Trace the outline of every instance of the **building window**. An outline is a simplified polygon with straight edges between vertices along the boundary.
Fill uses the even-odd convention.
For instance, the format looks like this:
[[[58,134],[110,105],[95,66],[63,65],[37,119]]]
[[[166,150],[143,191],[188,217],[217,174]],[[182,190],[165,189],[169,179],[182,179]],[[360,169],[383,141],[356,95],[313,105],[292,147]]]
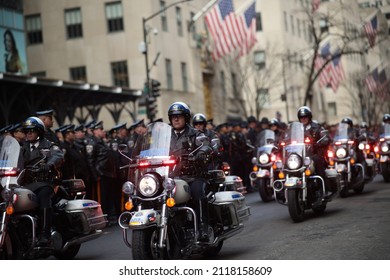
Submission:
[[[170,59],[166,59],[165,62],[166,73],[167,85],[168,90],[173,90],[173,77],[172,68],[172,64]]]
[[[162,30],[166,32],[168,32],[168,26],[166,13],[165,11],[161,13],[161,18]],[[166,8],[165,1],[160,1],[160,10],[164,10]]]
[[[123,15],[122,4],[119,2],[113,2],[111,3],[106,3],[105,9],[106,11],[106,15],[108,28],[108,32],[115,32],[122,31],[124,30]]]
[[[180,7],[176,7],[176,18],[177,26],[178,36],[182,37],[183,35],[183,24],[181,8]]]
[[[291,27],[291,31],[293,36],[295,34],[294,19],[293,15],[290,15]]]
[[[39,15],[32,15],[26,17],[26,26],[27,38],[30,45],[37,44],[39,44],[43,42],[42,28],[41,20],[41,16]]]
[[[266,88],[260,88],[258,89],[257,90],[258,99],[259,103],[259,106],[262,108],[271,106],[270,98],[269,94],[269,90]]]
[[[235,73],[231,73],[231,75],[232,87],[234,96],[237,96],[238,94],[237,80],[236,75]]]
[[[183,86],[183,90],[187,92],[188,92],[188,78],[187,67],[186,63],[181,63],[182,82]]]
[[[264,69],[266,64],[265,56],[265,52],[263,51],[255,51],[254,54],[254,62],[257,69],[257,70]]]
[[[125,87],[129,87],[129,81],[128,72],[127,61],[121,61],[117,62],[112,62],[111,64],[111,68],[113,81],[113,85],[116,86]]]
[[[222,90],[222,96],[226,96],[226,88],[225,73],[222,71],[221,70],[220,77],[220,86]]]
[[[192,18],[196,15],[194,14],[196,13],[192,12],[190,14],[190,22],[191,24],[190,31],[192,35],[192,39],[195,40],[197,39],[196,32],[196,26],[195,22],[192,22]]]
[[[257,12],[256,15],[256,31],[260,31],[264,30],[262,28],[262,20],[261,13]]]
[[[69,39],[78,38],[83,36],[82,25],[81,12],[80,8],[74,8],[76,9],[71,9],[65,10],[65,21],[67,34],[67,38]]]
[[[326,19],[320,19],[319,21],[319,25],[321,33],[327,32],[328,30],[328,23]]]
[[[329,103],[328,104],[328,112],[329,116],[337,116],[337,106],[336,102],[331,102]]]
[[[86,72],[86,68],[85,66],[81,66],[79,67],[74,67],[70,68],[70,79],[74,81],[82,81],[86,82],[87,80]]]
[[[300,21],[301,20],[297,19],[297,29],[298,37],[301,37],[301,26]]]
[[[284,16],[284,23],[285,31],[288,32],[288,17],[286,12],[285,11],[283,12]]]

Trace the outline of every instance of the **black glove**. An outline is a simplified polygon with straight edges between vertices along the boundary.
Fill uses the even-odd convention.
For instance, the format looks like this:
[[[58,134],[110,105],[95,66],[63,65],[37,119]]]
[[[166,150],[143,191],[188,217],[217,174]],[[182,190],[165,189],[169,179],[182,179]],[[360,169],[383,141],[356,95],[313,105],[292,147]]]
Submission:
[[[42,163],[44,164],[41,164],[39,168],[39,172],[44,172],[46,173],[50,171],[52,167],[52,166],[46,163]]]
[[[196,154],[195,159],[195,160],[201,162],[205,162],[207,160],[207,156],[205,152],[201,151],[200,151]]]

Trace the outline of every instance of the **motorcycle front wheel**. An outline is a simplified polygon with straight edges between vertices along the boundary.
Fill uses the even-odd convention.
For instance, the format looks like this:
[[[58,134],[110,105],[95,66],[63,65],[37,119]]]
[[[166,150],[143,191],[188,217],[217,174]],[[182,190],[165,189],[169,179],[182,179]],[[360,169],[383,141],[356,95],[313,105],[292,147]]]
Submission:
[[[257,182],[256,181],[259,190],[259,194],[263,202],[268,202],[273,200],[273,190],[269,185],[270,181],[269,177],[268,179],[258,179]]]
[[[339,194],[341,198],[345,198],[348,197],[348,191],[349,193],[348,186],[348,175],[347,173],[343,173],[341,174],[341,178],[342,184],[341,189]]]
[[[381,168],[381,172],[385,182],[390,182],[390,163],[388,162],[384,162],[386,163],[381,163],[380,168]]]
[[[134,260],[152,260],[156,258],[153,255],[152,250],[156,250],[157,245],[156,244],[152,238],[153,234],[156,230],[156,228],[154,227],[150,227],[148,228],[137,230],[133,230],[132,233],[132,256]],[[153,245],[156,248],[152,248]]]
[[[300,189],[291,189],[287,191],[288,204],[288,208],[291,219],[296,223],[298,222],[302,222],[304,219],[304,202],[302,196],[302,190]]]

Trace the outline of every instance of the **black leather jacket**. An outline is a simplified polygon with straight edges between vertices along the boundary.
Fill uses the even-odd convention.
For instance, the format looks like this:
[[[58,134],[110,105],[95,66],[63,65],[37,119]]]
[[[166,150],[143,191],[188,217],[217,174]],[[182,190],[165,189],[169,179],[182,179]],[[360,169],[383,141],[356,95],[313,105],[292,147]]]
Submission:
[[[207,171],[207,164],[197,161],[191,161],[191,158],[188,156],[196,149],[195,156],[199,153],[203,153],[208,156],[211,156],[212,150],[208,137],[203,133],[199,131],[188,125],[186,125],[183,131],[179,134],[175,132],[175,130],[172,131],[170,151],[170,154],[180,159],[179,167],[173,176],[178,176],[199,177]],[[200,136],[205,136],[202,142],[203,146],[197,150],[196,150],[200,145],[197,144],[195,139]]]
[[[325,130],[321,125],[315,122],[311,121],[304,127],[304,129],[305,137],[309,137],[313,145],[314,151],[313,149],[313,154],[324,156],[327,148],[330,143],[330,138],[327,136],[321,141],[318,144],[317,142],[324,136],[320,133]]]

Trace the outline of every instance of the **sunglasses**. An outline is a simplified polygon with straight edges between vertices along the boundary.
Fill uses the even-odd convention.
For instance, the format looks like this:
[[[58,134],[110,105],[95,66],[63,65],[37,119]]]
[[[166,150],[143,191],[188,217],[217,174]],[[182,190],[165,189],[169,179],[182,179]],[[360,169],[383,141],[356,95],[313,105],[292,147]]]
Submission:
[[[35,133],[39,132],[35,129],[24,129],[23,131],[25,134],[30,133]]]

